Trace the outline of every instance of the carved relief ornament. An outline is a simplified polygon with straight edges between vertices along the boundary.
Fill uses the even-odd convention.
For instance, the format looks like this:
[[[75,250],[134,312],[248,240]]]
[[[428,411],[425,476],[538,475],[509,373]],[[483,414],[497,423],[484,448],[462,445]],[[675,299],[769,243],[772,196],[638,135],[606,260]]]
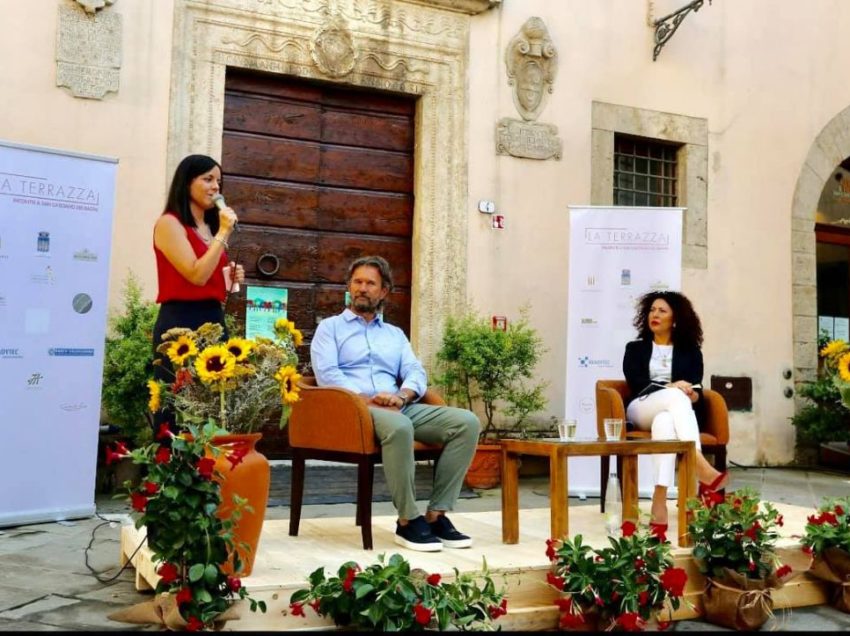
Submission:
[[[531,17],[523,25],[519,32],[508,44],[505,57],[509,85],[514,87],[513,94],[514,103],[521,117],[527,121],[535,121],[545,105],[546,93],[552,93],[557,66],[557,52],[542,19],[538,17]]]
[[[321,72],[335,78],[344,77],[352,71],[356,63],[357,55],[354,47],[352,34],[343,18],[337,16],[333,18],[318,31],[311,42],[311,56],[314,62]]]
[[[114,4],[115,0],[76,0],[76,2],[82,6],[87,13],[94,14],[97,10],[102,9],[106,6]]]

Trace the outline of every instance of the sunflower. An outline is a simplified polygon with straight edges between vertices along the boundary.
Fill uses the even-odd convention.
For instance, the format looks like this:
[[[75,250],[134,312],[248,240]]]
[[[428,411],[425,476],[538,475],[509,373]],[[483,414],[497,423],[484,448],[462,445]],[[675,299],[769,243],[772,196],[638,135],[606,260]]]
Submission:
[[[235,356],[224,345],[215,345],[209,347],[200,353],[195,362],[195,368],[201,381],[207,384],[231,378],[233,375],[236,362]]]
[[[289,405],[298,401],[300,388],[298,382],[302,376],[298,374],[295,367],[290,365],[279,368],[274,377],[280,383],[281,397],[284,404]]]
[[[150,394],[150,397],[148,405],[150,411],[155,412],[160,409],[161,401],[160,402],[161,389],[159,384],[153,380],[148,380],[147,382]]]
[[[821,349],[820,354],[821,357],[829,357],[838,353],[844,352],[847,348],[847,343],[843,340],[839,340],[841,339],[831,341]]]
[[[197,347],[194,340],[190,337],[186,335],[181,335],[167,348],[167,355],[173,364],[178,366],[182,366],[188,357],[198,354]]]
[[[839,375],[842,380],[846,382],[850,382],[850,353],[846,353],[838,359],[837,368]]]
[[[248,355],[254,347],[254,343],[249,340],[241,338],[235,337],[228,340],[226,344],[224,345],[229,352],[234,356],[237,362],[241,362],[246,359]]]
[[[292,336],[295,346],[300,346],[303,341],[303,333],[295,327],[295,323],[284,318],[281,318],[276,320],[274,327],[275,331],[279,336],[286,332],[288,332]]]

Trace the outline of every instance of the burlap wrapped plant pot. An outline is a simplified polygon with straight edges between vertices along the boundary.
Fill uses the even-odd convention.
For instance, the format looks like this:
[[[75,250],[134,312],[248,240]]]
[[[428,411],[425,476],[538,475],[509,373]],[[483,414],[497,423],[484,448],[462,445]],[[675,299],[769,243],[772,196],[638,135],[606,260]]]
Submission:
[[[813,576],[833,584],[830,596],[832,606],[846,613],[850,613],[850,553],[840,548],[834,547],[829,547],[815,557],[809,571]]]
[[[725,567],[722,576],[717,578],[707,578],[707,585],[703,598],[706,620],[714,624],[741,631],[750,631],[759,629],[773,614],[773,602],[771,591],[782,586],[784,582],[772,574],[764,579],[752,579]]]
[[[184,631],[187,627],[187,623],[181,615],[174,596],[168,593],[159,593],[152,599],[112,613],[107,616],[108,620],[136,624],[148,624],[157,625],[171,631]],[[228,620],[236,620],[240,618],[238,610],[232,606],[217,616],[214,622],[214,628],[220,631]]]

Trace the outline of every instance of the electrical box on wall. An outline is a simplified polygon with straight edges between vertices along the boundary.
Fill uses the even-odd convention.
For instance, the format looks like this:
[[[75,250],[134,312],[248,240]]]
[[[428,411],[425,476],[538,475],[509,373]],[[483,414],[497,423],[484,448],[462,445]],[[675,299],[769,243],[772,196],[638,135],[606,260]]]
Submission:
[[[478,208],[479,212],[487,214],[491,214],[495,213],[495,202],[486,200],[481,200],[478,204]]]
[[[733,411],[752,411],[752,378],[743,376],[731,377],[733,376],[716,376],[712,375],[710,381],[712,390],[721,394],[725,400],[728,410]]]

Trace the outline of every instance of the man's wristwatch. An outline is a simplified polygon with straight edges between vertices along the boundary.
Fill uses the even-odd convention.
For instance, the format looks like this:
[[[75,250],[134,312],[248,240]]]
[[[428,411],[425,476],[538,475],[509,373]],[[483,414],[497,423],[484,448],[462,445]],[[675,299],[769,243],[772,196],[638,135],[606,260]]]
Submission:
[[[400,392],[396,394],[399,397],[403,400],[403,405],[399,408],[405,408],[409,403],[411,398],[410,398],[405,394],[404,394]]]

